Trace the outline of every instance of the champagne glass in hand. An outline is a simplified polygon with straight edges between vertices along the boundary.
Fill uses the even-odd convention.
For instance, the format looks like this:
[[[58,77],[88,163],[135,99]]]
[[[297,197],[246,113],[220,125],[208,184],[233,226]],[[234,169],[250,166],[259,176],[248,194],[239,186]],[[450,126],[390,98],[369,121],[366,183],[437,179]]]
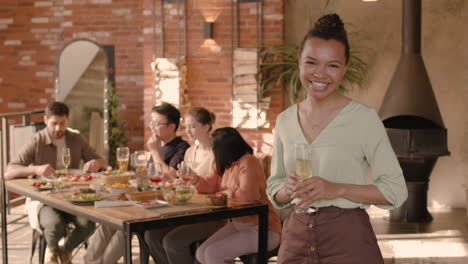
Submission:
[[[121,172],[127,171],[127,169],[129,161],[129,148],[127,147],[118,147],[116,151],[117,161],[118,167]]]
[[[308,148],[308,144],[295,144],[294,148],[295,162],[295,171],[297,175],[302,179],[300,180],[304,180],[312,176],[312,161],[311,154]],[[308,208],[295,208],[295,212],[298,213],[303,213],[307,212]],[[300,202],[300,198],[296,198],[294,202],[296,204]]]
[[[70,150],[68,147],[64,147],[62,153],[62,162],[65,169],[67,172],[71,161],[71,157]]]

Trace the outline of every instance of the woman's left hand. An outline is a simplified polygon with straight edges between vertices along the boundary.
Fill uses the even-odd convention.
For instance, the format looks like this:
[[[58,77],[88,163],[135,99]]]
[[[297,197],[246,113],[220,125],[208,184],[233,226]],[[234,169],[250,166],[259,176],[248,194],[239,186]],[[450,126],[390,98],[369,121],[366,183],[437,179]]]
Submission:
[[[291,198],[299,198],[302,200],[296,205],[299,207],[304,207],[308,206],[313,203],[320,200],[329,200],[337,198],[342,195],[343,191],[340,185],[335,183],[330,182],[318,176],[315,176],[299,182],[295,187]]]

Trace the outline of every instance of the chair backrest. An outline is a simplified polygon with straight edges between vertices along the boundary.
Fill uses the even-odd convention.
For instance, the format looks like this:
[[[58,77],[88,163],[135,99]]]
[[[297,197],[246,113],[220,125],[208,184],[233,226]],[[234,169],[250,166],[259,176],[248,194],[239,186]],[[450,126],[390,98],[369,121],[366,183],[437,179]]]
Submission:
[[[257,155],[257,157],[261,164],[265,174],[266,178],[267,178],[267,180],[270,175],[271,157],[270,155],[266,154],[259,154],[261,155]]]
[[[9,133],[9,142],[10,146],[9,151],[9,160],[12,160],[16,155],[23,147],[26,142],[38,131],[45,127],[45,123],[34,123],[27,125],[14,125],[10,126]]]

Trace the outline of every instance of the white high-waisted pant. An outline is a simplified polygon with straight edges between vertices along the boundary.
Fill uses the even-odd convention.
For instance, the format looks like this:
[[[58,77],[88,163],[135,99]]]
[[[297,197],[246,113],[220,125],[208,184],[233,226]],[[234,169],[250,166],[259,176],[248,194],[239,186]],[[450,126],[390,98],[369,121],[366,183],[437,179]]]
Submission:
[[[212,235],[197,249],[196,256],[197,260],[203,264],[210,264],[231,263],[237,257],[248,254],[258,252],[258,225],[255,224],[231,221]],[[275,249],[280,244],[280,233],[268,231],[268,251]]]

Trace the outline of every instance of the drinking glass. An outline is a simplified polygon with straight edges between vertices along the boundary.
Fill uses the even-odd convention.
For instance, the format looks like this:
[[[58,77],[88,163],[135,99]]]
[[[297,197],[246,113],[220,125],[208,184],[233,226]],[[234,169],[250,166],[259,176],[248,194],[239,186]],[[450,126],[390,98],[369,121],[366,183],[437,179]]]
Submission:
[[[182,161],[179,165],[179,167],[177,173],[180,178],[186,183],[190,182],[191,181],[193,177],[191,175],[191,169],[188,162],[184,161]]]
[[[295,144],[294,148],[295,164],[295,171],[297,175],[302,179],[300,180],[304,180],[312,176],[312,157],[311,153],[307,144]],[[295,208],[296,213],[306,213],[309,208],[305,207],[307,208]],[[300,198],[296,198],[294,202],[296,204],[300,202]]]
[[[134,157],[137,185],[139,190],[144,191],[148,189],[150,184],[149,183],[147,175],[148,171],[147,170],[147,160],[146,151],[138,150],[140,151],[135,151],[133,157]]]
[[[148,174],[149,180],[153,183],[157,184],[163,181],[163,175],[162,168],[162,164],[158,163],[150,163],[148,166]]]
[[[71,157],[70,150],[68,147],[64,147],[62,153],[62,162],[65,169],[67,171],[71,161]]]
[[[134,152],[134,159],[136,172],[143,172],[146,168],[147,164],[147,160],[146,151],[140,150]]]
[[[117,161],[118,167],[121,172],[127,171],[129,160],[129,148],[127,147],[118,147],[116,151]]]

